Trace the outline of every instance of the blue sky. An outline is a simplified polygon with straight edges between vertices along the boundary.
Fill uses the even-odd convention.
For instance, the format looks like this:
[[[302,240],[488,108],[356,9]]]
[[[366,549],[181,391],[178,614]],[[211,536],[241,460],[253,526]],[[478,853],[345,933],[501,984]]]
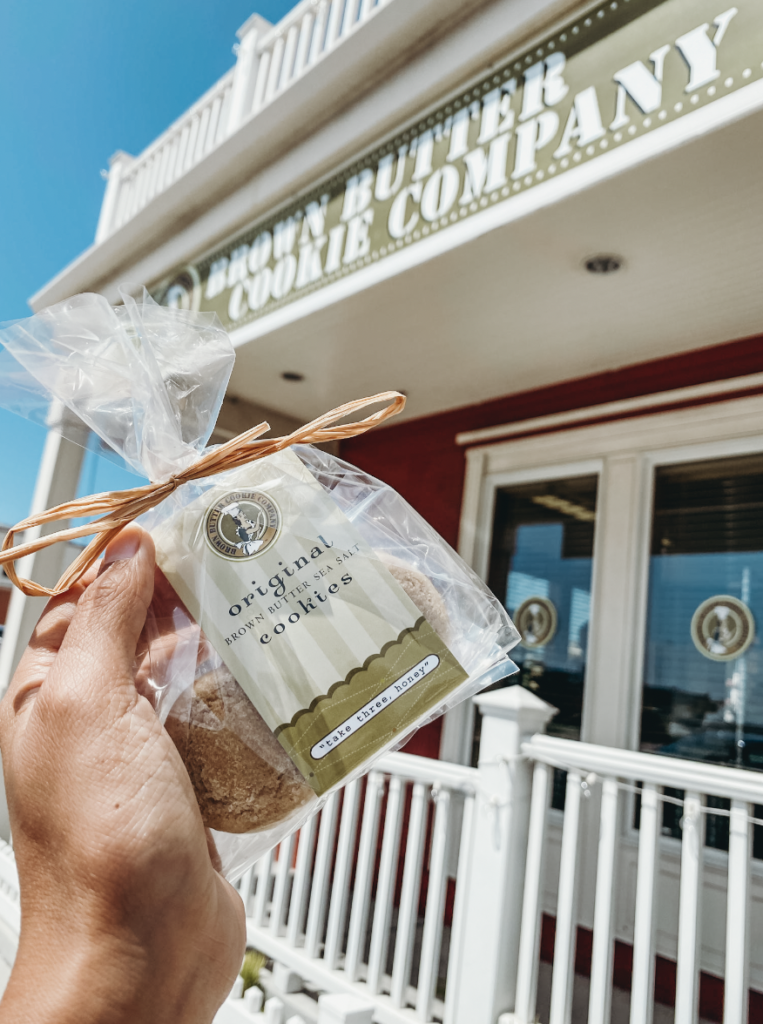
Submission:
[[[137,155],[232,65],[236,29],[255,11],[275,23],[295,4],[290,0],[65,0],[2,0],[0,7],[0,322],[29,315],[28,298],[93,242],[104,186],[100,171],[118,148]],[[0,524],[12,524],[28,513],[45,431],[0,409]],[[89,452],[81,481],[82,490],[122,487],[136,480]]]

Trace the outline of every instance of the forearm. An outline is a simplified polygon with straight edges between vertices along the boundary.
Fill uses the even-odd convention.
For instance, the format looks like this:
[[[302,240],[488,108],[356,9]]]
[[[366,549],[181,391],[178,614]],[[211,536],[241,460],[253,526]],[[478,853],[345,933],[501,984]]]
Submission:
[[[53,931],[46,942],[22,942],[0,1008],[1,1024],[137,1024],[208,1024],[217,1007],[209,1002],[209,994],[197,990],[191,968],[199,966],[198,958],[188,955],[185,964],[173,961],[166,949],[161,957],[119,940],[103,937],[69,942]]]

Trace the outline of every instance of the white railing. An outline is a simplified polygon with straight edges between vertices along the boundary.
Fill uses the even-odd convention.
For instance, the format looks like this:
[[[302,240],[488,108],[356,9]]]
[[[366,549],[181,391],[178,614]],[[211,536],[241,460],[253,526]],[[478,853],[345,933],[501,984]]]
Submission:
[[[103,241],[130,220],[152,200],[200,162],[224,140],[286,90],[391,0],[302,0],[275,26],[254,14],[238,32],[237,63],[205,95],[142,153],[135,158],[120,151],[112,158],[95,243]]]
[[[553,962],[547,1020],[552,1024],[567,1024],[571,1019],[576,949],[581,918],[587,916],[593,927],[587,1024],[605,1024],[610,1020],[613,992],[613,956],[616,938],[627,938],[633,946],[629,1024],[648,1024],[652,1021],[657,953],[668,954],[675,962],[675,1024],[698,1021],[701,968],[710,967],[724,986],[724,1024],[746,1022],[751,968],[759,987],[762,980],[759,942],[751,942],[751,930],[761,928],[760,871],[751,872],[755,806],[763,801],[763,777],[759,773],[664,757],[593,746],[540,735],[523,745],[523,753],[534,761],[534,768],[514,1019],[519,1024],[533,1022],[539,1010],[539,955],[544,904],[548,906],[549,890],[556,889]],[[552,831],[560,829],[548,807],[554,769],[566,771],[563,818],[553,879],[544,869],[544,857],[553,845]],[[728,821],[728,852],[708,849],[704,828],[710,816]],[[579,908],[580,889],[586,886],[585,872],[595,864],[594,877],[588,879],[592,908]],[[671,810],[673,825],[665,825],[664,808]]]
[[[246,873],[238,885],[246,906],[248,943],[274,960],[269,1017],[249,1014],[242,999],[227,1000],[218,1021],[276,1020],[296,989],[353,997],[368,1013],[345,1018],[387,1024],[440,1021],[446,1024],[566,1024],[651,1023],[661,965],[673,971],[676,1024],[698,1023],[701,984],[723,994],[723,1024],[746,1024],[749,990],[754,992],[750,1021],[760,1017],[763,984],[763,861],[752,858],[754,837],[759,858],[763,774],[579,743],[541,734],[554,710],[519,685],[475,697],[482,715],[479,766],[470,768],[403,754],[384,756],[367,776],[334,795],[319,814]],[[12,851],[0,844],[0,921],[6,932],[19,934],[18,885]],[[320,1020],[317,1003],[302,994],[302,1003],[287,1010],[311,1024]],[[615,952],[628,951],[625,982]],[[580,958],[586,933],[590,955]]]
[[[248,942],[326,991],[354,993],[372,1000],[380,1024],[441,1019],[449,1012],[438,984],[448,972],[443,954],[443,936],[451,933],[450,921],[446,921],[446,900],[449,876],[455,876],[456,888],[464,860],[458,856],[457,832],[470,836],[479,771],[403,754],[386,756],[367,777],[331,797],[322,812],[243,878],[240,890],[248,912]],[[451,941],[451,959],[458,953]]]
[[[154,198],[199,162],[225,138],[235,69],[231,69],[195,104],[162,135],[135,159],[119,152],[112,161],[95,241],[100,242],[132,218]]]

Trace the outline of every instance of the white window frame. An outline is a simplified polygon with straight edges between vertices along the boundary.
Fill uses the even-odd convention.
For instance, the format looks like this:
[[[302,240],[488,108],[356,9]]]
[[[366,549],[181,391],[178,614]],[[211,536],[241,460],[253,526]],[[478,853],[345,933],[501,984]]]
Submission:
[[[598,473],[597,516],[594,545],[591,614],[581,737],[588,742],[629,749],[638,749],[648,583],[654,469],[661,465],[763,452],[763,394],[726,399],[723,394],[733,382],[723,382],[714,390],[708,385],[663,394],[663,406],[684,403],[684,407],[650,413],[657,396],[608,405],[608,415],[619,417],[578,427],[581,410],[569,414],[569,425],[563,416],[548,417],[548,430],[542,420],[533,421],[533,434],[485,444],[479,441],[467,450],[459,546],[460,554],[484,580],[487,571],[497,488],[506,484]],[[442,759],[464,762],[470,751],[472,713],[457,708],[446,717],[441,744]],[[519,424],[507,428],[507,432],[522,430]],[[590,409],[590,419],[595,419],[599,410]],[[705,404],[685,405],[700,398]]]

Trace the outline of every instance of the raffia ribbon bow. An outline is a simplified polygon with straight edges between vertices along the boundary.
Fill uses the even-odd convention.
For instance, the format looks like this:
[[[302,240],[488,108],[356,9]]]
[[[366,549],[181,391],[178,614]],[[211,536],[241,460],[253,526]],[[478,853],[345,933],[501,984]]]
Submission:
[[[22,520],[7,532],[0,551],[0,562],[12,583],[28,596],[56,596],[65,592],[83,576],[123,527],[164,500],[182,484],[237,468],[300,443],[322,443],[344,439],[362,434],[403,410],[406,397],[394,391],[387,391],[337,407],[288,435],[273,439],[258,439],[271,428],[264,422],[204,454],[190,466],[165,480],[122,491],[102,493],[70,501]],[[93,538],[63,574],[54,588],[50,589],[17,575],[14,562],[54,544],[94,534]],[[60,521],[98,515],[102,518],[74,527],[56,531],[15,546],[14,539],[22,531]],[[383,401],[390,403],[385,408],[354,423],[340,425],[339,421],[358,410]]]

